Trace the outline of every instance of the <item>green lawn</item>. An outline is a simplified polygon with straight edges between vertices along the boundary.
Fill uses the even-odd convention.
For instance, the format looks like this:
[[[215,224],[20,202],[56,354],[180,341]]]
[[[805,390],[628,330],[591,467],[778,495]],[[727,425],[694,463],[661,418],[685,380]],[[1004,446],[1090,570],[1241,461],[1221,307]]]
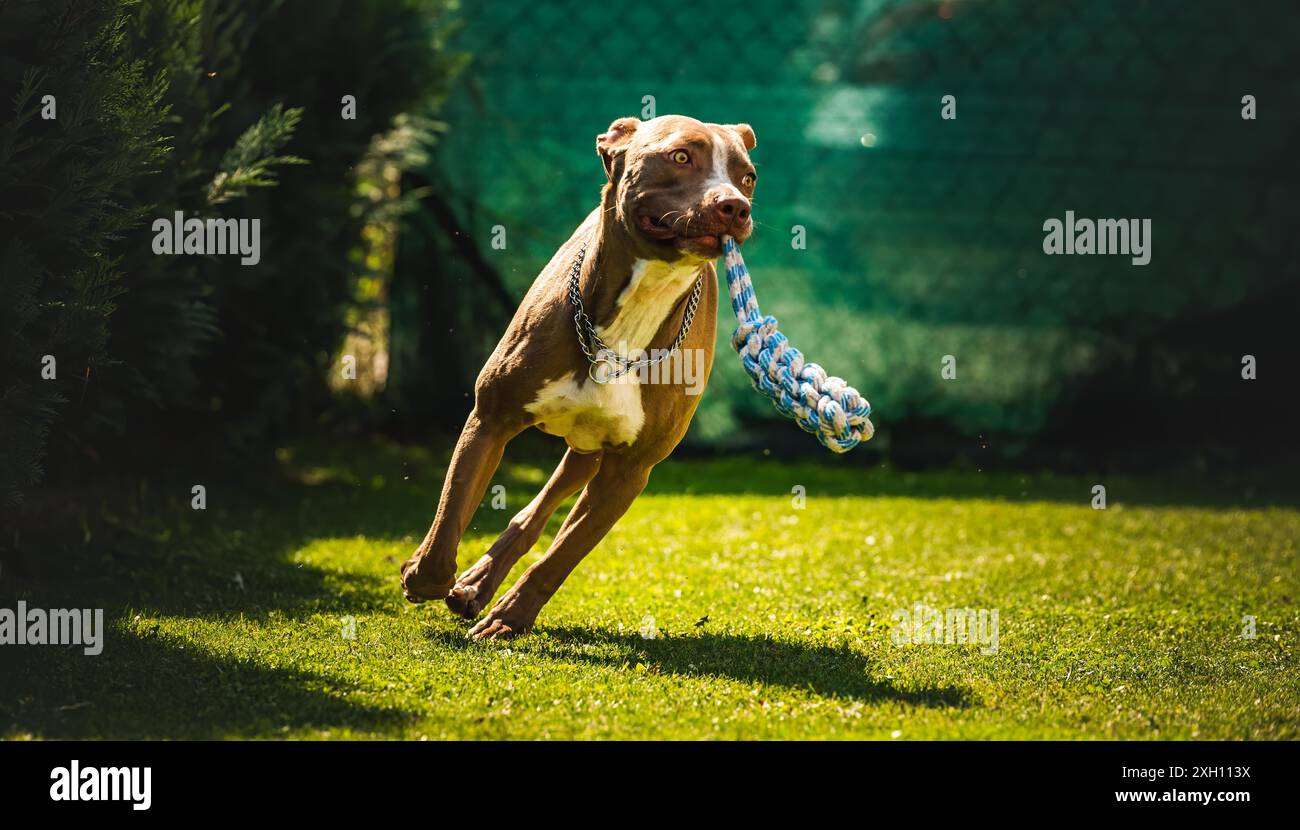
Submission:
[[[656,471],[649,490],[543,611],[534,634],[508,643],[469,643],[466,623],[438,604],[409,605],[399,593],[395,571],[427,527],[441,481],[441,458],[407,448],[376,445],[350,451],[281,453],[285,481],[256,477],[209,486],[207,511],[119,521],[123,531],[89,540],[83,555],[19,582],[4,574],[0,606],[105,606],[111,630],[102,656],[88,658],[75,648],[0,646],[0,736],[11,738],[358,737],[441,738],[1205,738],[1293,739],[1300,736],[1300,662],[1297,658],[1300,510],[1252,484],[1129,479],[1095,480],[966,472],[910,474],[851,466],[829,456],[823,464],[791,466],[768,459],[669,462]],[[894,645],[893,611],[916,604],[998,610],[998,651],[987,655],[975,644]],[[474,560],[550,472],[543,464],[507,464],[499,474],[510,508],[483,507],[462,546],[462,566]],[[1094,483],[1108,486],[1109,510],[1090,508]],[[1241,638],[1245,615],[1256,617],[1256,638]],[[806,506],[796,510],[790,490],[806,487]],[[355,618],[355,640],[342,636],[346,617]]]

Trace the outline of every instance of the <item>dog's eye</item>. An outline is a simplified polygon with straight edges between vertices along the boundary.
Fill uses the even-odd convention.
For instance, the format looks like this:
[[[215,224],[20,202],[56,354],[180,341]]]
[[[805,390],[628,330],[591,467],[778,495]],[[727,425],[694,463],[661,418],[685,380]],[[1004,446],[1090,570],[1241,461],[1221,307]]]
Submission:
[[[686,164],[690,162],[690,155],[684,150],[675,150],[670,157],[677,164]]]
[[[748,188],[753,188],[756,183],[756,175],[749,173],[742,178],[742,185]]]

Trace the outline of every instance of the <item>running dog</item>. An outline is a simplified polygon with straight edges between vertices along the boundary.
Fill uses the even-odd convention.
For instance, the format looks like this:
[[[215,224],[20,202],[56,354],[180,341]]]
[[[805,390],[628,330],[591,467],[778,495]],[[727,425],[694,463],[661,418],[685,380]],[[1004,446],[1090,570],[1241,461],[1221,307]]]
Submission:
[[[472,620],[488,607],[506,574],[538,540],[552,514],[567,497],[583,490],[548,549],[468,632],[474,639],[506,639],[529,632],[541,608],[640,495],[654,466],[669,455],[685,434],[699,401],[698,389],[675,383],[642,383],[638,371],[653,359],[646,354],[702,353],[700,386],[707,382],[715,344],[718,290],[715,266],[724,234],[743,244],[752,232],[751,202],[757,175],[748,155],[757,142],[748,124],[720,125],[674,115],[645,120],[620,118],[595,140],[607,178],[600,202],[540,273],[477,379],[474,404],[453,453],[432,526],[412,556],[400,568],[401,586],[410,601],[444,600],[452,611]],[[565,439],[569,449],[543,489],[512,520],[482,559],[456,578],[457,546],[511,439],[530,426]]]

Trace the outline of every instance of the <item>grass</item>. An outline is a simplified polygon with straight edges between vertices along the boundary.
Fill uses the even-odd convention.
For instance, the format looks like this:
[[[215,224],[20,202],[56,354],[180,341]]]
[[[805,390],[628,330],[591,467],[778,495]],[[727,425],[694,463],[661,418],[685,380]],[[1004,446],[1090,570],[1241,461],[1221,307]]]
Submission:
[[[89,540],[84,553],[17,583],[6,574],[0,606],[105,607],[110,632],[102,656],[86,658],[78,648],[0,646],[0,736],[8,738],[766,738],[1293,739],[1300,735],[1300,662],[1296,659],[1299,510],[1244,483],[1107,479],[1109,509],[1090,508],[1092,480],[974,472],[908,474],[836,463],[791,466],[768,459],[669,462],[657,469],[649,490],[543,611],[533,636],[503,644],[467,642],[467,625],[439,605],[409,606],[397,590],[395,571],[427,526],[441,481],[440,459],[409,448],[378,445],[355,451],[281,453],[285,477],[211,486],[207,511],[119,521],[121,532]],[[894,645],[894,611],[920,602],[932,607],[998,609],[998,651],[984,655],[978,645]],[[544,465],[508,464],[499,474],[510,509],[483,507],[462,546],[462,566],[474,560],[550,472]],[[1256,638],[1240,637],[1246,614],[1256,617]],[[806,487],[806,505],[794,506],[794,485]],[[347,617],[355,618],[355,640],[342,636]]]

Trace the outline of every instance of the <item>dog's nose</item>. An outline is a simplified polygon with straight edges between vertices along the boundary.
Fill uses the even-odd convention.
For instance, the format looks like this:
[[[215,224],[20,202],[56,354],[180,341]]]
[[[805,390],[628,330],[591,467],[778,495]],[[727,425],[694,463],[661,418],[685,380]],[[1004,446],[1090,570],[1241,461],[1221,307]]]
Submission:
[[[750,204],[747,199],[739,197],[732,197],[719,200],[714,207],[722,223],[733,228],[743,227],[750,217]]]

